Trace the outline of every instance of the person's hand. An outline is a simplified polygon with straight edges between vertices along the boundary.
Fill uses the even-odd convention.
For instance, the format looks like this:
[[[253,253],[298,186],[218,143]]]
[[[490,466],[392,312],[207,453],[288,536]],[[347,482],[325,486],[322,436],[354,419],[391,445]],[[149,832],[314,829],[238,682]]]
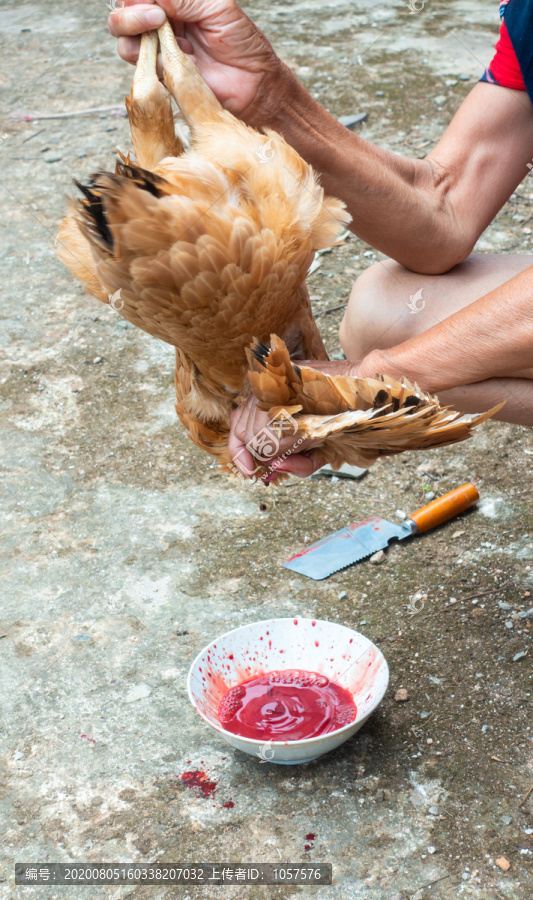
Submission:
[[[307,477],[325,464],[326,460],[310,441],[304,441],[292,432],[278,437],[272,425],[269,413],[258,409],[256,399],[251,395],[247,400],[232,412],[228,445],[230,456],[242,475],[249,478],[258,477],[262,467],[267,467],[268,472],[260,476],[266,485],[274,480],[279,472],[290,473],[299,477]]]
[[[287,433],[278,439],[272,427],[269,413],[259,410],[255,399],[252,394],[246,401],[232,412],[229,442],[229,452],[235,466],[246,476],[251,478],[258,473],[261,466],[266,466],[272,470],[261,478],[266,483],[274,480],[279,472],[289,473],[298,477],[307,477],[322,467],[326,461],[318,446],[310,441],[303,441],[292,433]],[[304,366],[315,368],[332,375],[358,375],[358,364],[348,361],[305,361],[297,364]]]
[[[117,0],[117,7],[108,17],[108,28],[112,35],[118,38],[118,53],[125,60],[134,64],[138,59],[141,33],[161,27],[167,17],[172,26],[182,50],[191,55],[209,86],[222,104],[234,114],[248,121],[258,118],[262,104],[286,67],[276,55],[266,37],[239,8],[233,0],[158,0],[157,5],[147,0]]]

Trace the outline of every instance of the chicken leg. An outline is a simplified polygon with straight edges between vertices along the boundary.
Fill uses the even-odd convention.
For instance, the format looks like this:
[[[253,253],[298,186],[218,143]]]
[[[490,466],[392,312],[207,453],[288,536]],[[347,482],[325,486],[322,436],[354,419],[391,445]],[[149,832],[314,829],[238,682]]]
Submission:
[[[140,51],[130,95],[126,101],[133,147],[139,165],[144,169],[153,170],[161,160],[167,157],[177,157],[183,153],[183,145],[175,132],[172,108],[171,96],[158,79],[156,67],[157,62],[158,40],[156,32],[147,32],[142,36]]]
[[[218,120],[226,120],[233,117],[222,107],[215,95],[208,86],[199,72],[195,64],[179,46],[168,20],[158,31],[164,69],[164,81],[179,107],[194,136],[196,131],[204,125],[208,125],[212,128],[214,123]]]

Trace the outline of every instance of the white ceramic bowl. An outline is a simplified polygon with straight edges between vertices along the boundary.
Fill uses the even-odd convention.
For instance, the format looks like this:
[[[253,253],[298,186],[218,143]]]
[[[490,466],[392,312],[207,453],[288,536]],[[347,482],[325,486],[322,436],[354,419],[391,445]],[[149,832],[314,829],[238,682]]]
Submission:
[[[381,651],[365,636],[345,626],[320,620],[283,618],[267,620],[240,627],[221,636],[206,647],[195,659],[190,669],[187,684],[190,699],[197,712],[227,743],[265,762],[287,764],[308,762],[337,747],[357,732],[382,700],[388,684],[388,665]],[[220,702],[227,690],[242,682],[274,670],[295,668],[321,673],[349,691],[353,697],[357,710],[356,720],[325,735],[294,741],[263,741],[238,736],[224,729],[220,723],[217,714]]]

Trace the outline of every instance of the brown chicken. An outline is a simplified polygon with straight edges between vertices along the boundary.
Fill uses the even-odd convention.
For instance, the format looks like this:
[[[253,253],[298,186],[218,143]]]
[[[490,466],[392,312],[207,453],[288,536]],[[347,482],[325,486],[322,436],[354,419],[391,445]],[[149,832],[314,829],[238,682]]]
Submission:
[[[290,361],[328,358],[311,311],[305,278],[316,251],[331,245],[350,218],[341,201],[325,196],[311,167],[275,132],[258,133],[223,109],[193,63],[179,48],[168,22],[158,31],[168,92],[156,77],[157,33],[144,34],[130,98],[126,101],[136,162],[122,156],[114,174],[103,172],[93,176],[59,228],[57,254],[89,292],[105,303],[120,291],[121,316],[176,348],[176,411],[195,443],[233,470],[227,448],[231,410],[253,391],[263,409],[272,410],[275,430],[282,430],[290,414],[296,443],[307,436],[322,445],[324,455],[335,467],[345,462],[369,466],[378,456],[451,443],[467,438],[473,426],[491,415],[465,416],[439,407],[438,401],[406,382],[400,383],[381,375],[369,380],[324,375],[313,368],[297,366]],[[186,151],[175,133],[170,94],[174,97],[190,129],[192,142]]]

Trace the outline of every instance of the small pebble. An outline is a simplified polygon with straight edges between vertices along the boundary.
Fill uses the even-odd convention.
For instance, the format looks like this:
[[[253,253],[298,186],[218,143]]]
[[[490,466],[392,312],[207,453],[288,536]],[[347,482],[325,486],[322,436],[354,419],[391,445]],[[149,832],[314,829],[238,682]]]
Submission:
[[[395,513],[396,517],[400,519],[400,520],[404,520],[407,517],[405,512],[403,510],[397,509]]]
[[[436,852],[436,848],[434,846],[430,846],[427,848],[427,852],[431,855],[432,855]]]
[[[432,491],[430,491],[425,493],[425,500],[430,501],[434,499],[435,499],[436,494]]]
[[[497,859],[496,858],[495,862],[498,867],[504,872],[508,871],[510,867],[510,863],[505,857],[501,857]]]
[[[508,815],[504,815],[500,817],[500,821],[505,825],[510,825],[512,822],[512,817]]]
[[[381,563],[386,559],[386,555],[384,550],[379,550],[371,556],[369,560],[371,564],[377,565]]]
[[[504,622],[506,628],[510,630],[513,629],[514,626],[512,620],[506,620],[505,623]]]
[[[438,96],[434,98],[434,103],[437,105],[441,105],[446,102],[446,97],[443,95],[438,95]]]
[[[438,807],[434,806],[428,807],[427,814],[433,816],[437,816],[439,815],[439,811]]]
[[[344,125],[348,128],[351,129],[357,124],[365,122],[368,117],[368,113],[360,113],[358,114],[339,116],[339,122]]]
[[[132,687],[125,698],[125,702],[129,703],[132,702],[147,698],[151,693],[151,688],[146,684],[142,683]]]
[[[417,467],[417,472],[422,475],[426,476],[433,480],[437,480],[437,475],[443,474],[442,463],[438,463],[434,461],[427,460],[426,462]]]
[[[402,688],[398,690],[397,691],[394,698],[396,702],[405,702],[409,700],[409,695],[407,690],[403,688]]]
[[[346,591],[341,591],[340,593],[339,591],[338,598],[340,600],[344,600],[348,595]]]
[[[509,610],[512,608],[510,604],[503,601],[499,601],[498,604],[501,609],[505,610]]]
[[[259,506],[259,510],[263,512],[264,511],[266,511],[267,507],[268,506],[264,503],[260,503]]]
[[[93,364],[98,364],[103,362],[103,358],[99,356],[97,356],[92,360]]]
[[[526,652],[525,651],[521,651],[517,653],[516,653],[514,657],[513,658],[513,662],[515,662],[525,657],[526,656]]]
[[[525,611],[524,611],[519,614],[519,618],[523,619],[528,618],[533,618],[533,607]]]

